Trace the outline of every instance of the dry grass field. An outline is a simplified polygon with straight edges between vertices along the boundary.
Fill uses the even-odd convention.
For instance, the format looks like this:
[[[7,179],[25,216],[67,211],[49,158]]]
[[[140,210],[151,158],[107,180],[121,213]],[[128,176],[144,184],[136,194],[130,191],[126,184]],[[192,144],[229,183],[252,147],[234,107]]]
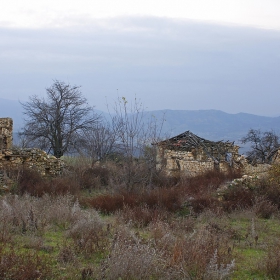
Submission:
[[[15,183],[9,193],[1,192],[0,203],[0,279],[177,279],[280,279],[280,185],[279,166],[274,166],[267,178],[261,180],[253,178],[249,180],[233,180],[242,176],[237,173],[224,174],[217,172],[212,172],[193,178],[167,178],[160,172],[154,172],[147,181],[138,179],[146,177],[147,168],[138,162],[127,173],[126,166],[119,162],[108,162],[101,166],[91,167],[83,160],[68,161],[68,171],[59,178],[43,178],[33,170],[18,170],[10,172],[10,176],[14,177]]]

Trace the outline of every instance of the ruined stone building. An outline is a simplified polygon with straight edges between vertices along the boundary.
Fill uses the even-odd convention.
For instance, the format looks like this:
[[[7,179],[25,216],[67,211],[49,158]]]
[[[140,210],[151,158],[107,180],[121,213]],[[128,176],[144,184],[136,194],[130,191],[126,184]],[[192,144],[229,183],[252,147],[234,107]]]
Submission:
[[[162,168],[169,176],[175,176],[182,173],[188,176],[194,176],[203,173],[207,171],[216,169],[225,172],[231,168],[240,168],[240,164],[239,162],[240,156],[238,153],[239,147],[232,142],[217,141],[217,142],[206,140],[196,135],[189,131],[186,132],[164,141],[157,143],[157,168]]]
[[[37,148],[28,148],[22,149],[13,147],[13,120],[10,118],[0,118],[0,186],[7,183],[9,180],[7,173],[11,170],[18,169],[23,167],[35,169],[43,175],[57,175],[61,173],[63,168],[63,161],[53,156],[49,156],[46,152],[41,150]]]

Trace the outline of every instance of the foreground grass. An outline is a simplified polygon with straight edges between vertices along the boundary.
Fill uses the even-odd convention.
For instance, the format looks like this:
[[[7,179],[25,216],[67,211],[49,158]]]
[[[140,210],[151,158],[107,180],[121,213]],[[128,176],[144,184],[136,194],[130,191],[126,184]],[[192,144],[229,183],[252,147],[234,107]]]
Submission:
[[[258,218],[251,209],[235,211],[229,214],[225,213],[218,214],[208,210],[194,216],[179,216],[174,213],[160,217],[145,225],[136,223],[131,220],[127,223],[127,209],[109,216],[102,215],[91,209],[81,209],[74,196],[53,197],[47,196],[36,198],[26,195],[19,198],[11,195],[1,196],[1,238],[0,246],[1,254],[0,279],[24,279],[43,279],[115,279],[116,275],[122,279],[279,279],[269,271],[268,256],[276,258],[277,254],[271,255],[271,248],[278,248],[277,240],[280,235],[280,224],[278,216],[270,219]],[[45,212],[40,211],[45,208]]]
[[[228,182],[235,178],[238,174],[211,173],[194,178],[169,179],[157,177],[154,185],[137,185],[133,188],[117,182],[115,176],[125,176],[115,171],[112,178],[108,169],[99,168],[83,171],[79,166],[79,173],[72,171],[65,177],[45,179],[29,171],[25,172],[11,194],[3,194],[0,198],[0,279],[189,279],[280,279],[280,246],[279,185],[265,181],[247,181],[232,185]],[[220,194],[221,188],[223,192],[222,200]]]

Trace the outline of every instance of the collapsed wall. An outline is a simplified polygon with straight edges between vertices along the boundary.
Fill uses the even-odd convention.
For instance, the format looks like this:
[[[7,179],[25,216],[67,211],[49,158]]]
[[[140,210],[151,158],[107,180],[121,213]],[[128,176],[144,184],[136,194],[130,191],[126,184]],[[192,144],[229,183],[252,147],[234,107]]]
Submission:
[[[36,148],[29,148],[23,149],[12,147],[13,120],[10,118],[0,118],[0,186],[6,185],[9,180],[8,175],[8,171],[17,169],[22,168],[29,168],[33,169],[37,171],[44,176],[48,175],[51,176],[55,176],[61,174],[63,169],[64,164],[62,160],[56,158],[56,157],[48,155],[46,152]]]

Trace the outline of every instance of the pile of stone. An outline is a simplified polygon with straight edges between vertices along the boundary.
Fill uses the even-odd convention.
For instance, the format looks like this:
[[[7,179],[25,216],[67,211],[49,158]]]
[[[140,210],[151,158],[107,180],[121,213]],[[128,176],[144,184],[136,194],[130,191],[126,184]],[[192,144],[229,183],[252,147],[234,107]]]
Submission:
[[[258,181],[260,178],[256,175],[244,175],[240,178],[237,178],[220,186],[217,190],[217,193],[219,200],[223,200],[223,198],[224,194],[228,192],[228,190],[229,190],[233,188],[241,188],[245,190],[254,189],[257,185]]]

